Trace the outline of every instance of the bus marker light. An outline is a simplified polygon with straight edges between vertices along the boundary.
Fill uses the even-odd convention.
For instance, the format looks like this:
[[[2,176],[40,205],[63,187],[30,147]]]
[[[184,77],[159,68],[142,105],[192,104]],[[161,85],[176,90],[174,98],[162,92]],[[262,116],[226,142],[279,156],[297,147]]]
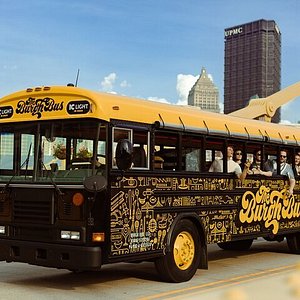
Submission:
[[[5,234],[6,233],[5,226],[0,226],[0,234]]]
[[[80,240],[80,232],[75,231],[71,231],[71,240]]]
[[[94,234],[93,232],[92,241],[95,242],[103,242],[105,240],[105,236],[104,232],[95,232]]]
[[[61,231],[61,239],[70,239],[70,231]]]
[[[74,231],[61,231],[61,239],[76,240],[80,240],[80,232]]]
[[[83,204],[84,200],[84,196],[80,193],[75,193],[72,198],[72,201],[75,206],[81,206]]]

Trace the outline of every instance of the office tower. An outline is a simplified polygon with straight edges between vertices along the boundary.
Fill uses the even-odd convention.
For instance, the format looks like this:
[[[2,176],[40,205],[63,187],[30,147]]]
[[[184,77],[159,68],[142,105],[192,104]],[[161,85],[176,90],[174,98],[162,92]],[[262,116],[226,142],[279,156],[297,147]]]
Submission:
[[[219,94],[218,89],[215,85],[212,80],[207,73],[205,68],[202,68],[200,76],[194,85],[191,89],[188,96],[188,104],[191,105],[201,107],[201,109],[210,111],[215,112],[220,112],[219,105]]]
[[[256,97],[266,97],[280,90],[281,82],[281,34],[275,21],[262,19],[260,20],[232,27],[225,29],[225,54],[224,77],[224,113],[228,113],[242,108],[246,106],[251,98]],[[279,108],[271,122],[280,122],[280,110]]]

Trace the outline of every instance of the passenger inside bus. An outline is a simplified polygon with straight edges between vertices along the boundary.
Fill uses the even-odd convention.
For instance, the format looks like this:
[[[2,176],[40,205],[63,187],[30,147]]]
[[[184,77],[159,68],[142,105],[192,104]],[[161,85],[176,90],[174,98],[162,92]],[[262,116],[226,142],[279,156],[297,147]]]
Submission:
[[[298,152],[295,156],[295,168],[294,173],[297,177],[298,176],[300,175],[300,155]]]
[[[295,179],[293,170],[291,165],[287,163],[287,152],[286,150],[282,150],[281,152],[280,150],[280,175],[283,175],[288,177],[289,181],[289,189],[288,193],[291,195],[293,194],[293,190],[295,185]]]
[[[230,173],[235,173],[238,178],[242,180],[245,179],[250,166],[250,162],[247,161],[243,170],[241,168],[238,163],[236,163],[233,159],[233,155],[234,151],[232,146],[228,146],[227,149],[227,172]],[[209,169],[209,172],[223,172],[223,159],[218,159],[214,160]]]
[[[287,161],[287,153],[289,153],[285,150],[281,150],[280,153],[280,159],[279,157],[280,163],[280,175],[286,176],[289,180],[289,189],[288,191],[289,195],[292,195],[295,184],[295,177],[294,172],[292,167]],[[277,162],[273,160],[269,160],[265,165],[266,171],[271,173],[273,174],[277,174]]]
[[[238,149],[234,151],[234,155],[233,159],[241,168],[242,169],[244,168],[243,155],[243,153],[241,149]]]
[[[266,171],[261,168],[262,160],[261,150],[256,150],[254,153],[254,158],[253,162],[250,167],[248,174],[252,174],[268,176],[272,176],[272,171],[270,171],[267,167],[268,171]]]

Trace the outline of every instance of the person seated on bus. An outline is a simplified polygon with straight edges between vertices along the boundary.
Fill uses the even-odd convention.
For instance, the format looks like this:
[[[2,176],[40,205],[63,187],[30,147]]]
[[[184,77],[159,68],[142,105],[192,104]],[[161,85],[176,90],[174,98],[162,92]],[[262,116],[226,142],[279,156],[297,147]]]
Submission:
[[[228,146],[227,149],[227,172],[230,173],[235,173],[238,178],[242,180],[246,179],[247,172],[249,168],[250,164],[248,161],[245,163],[245,167],[242,172],[242,170],[238,163],[236,163],[233,159],[233,155],[234,151],[232,146]],[[209,169],[209,172],[223,172],[223,159],[217,159],[219,160],[214,160]]]
[[[272,176],[272,171],[266,171],[261,168],[262,161],[261,150],[256,150],[254,153],[254,158],[253,162],[250,167],[248,174],[252,174],[268,176]]]
[[[295,156],[295,168],[294,173],[297,177],[298,176],[300,175],[300,155],[298,152]]]
[[[281,150],[280,153],[280,175],[287,176],[289,180],[289,188],[288,193],[289,195],[293,195],[293,190],[295,186],[295,178],[292,166],[291,165],[287,163],[287,151],[285,150]],[[266,170],[274,173],[272,174],[276,174],[277,172],[277,165],[276,161],[273,161],[273,165],[269,165],[270,169]]]
[[[243,153],[241,149],[238,149],[234,151],[234,154],[233,159],[241,168],[242,170],[244,166],[243,157]]]
[[[289,189],[288,193],[291,195],[293,194],[293,190],[295,185],[295,178],[293,170],[291,165],[287,163],[287,152],[286,150],[282,150],[281,152],[280,150],[280,175],[283,175],[288,177],[289,181]]]

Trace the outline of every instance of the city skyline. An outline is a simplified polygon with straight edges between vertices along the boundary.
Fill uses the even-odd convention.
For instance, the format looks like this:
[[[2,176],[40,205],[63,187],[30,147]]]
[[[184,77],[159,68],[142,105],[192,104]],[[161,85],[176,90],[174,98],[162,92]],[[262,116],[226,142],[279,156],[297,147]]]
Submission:
[[[296,0],[288,0],[284,2],[277,0],[254,1],[246,3],[230,0],[225,3],[221,0],[205,1],[141,1],[133,0],[127,3],[113,0],[62,1],[29,0],[25,2],[18,0],[14,1],[0,0],[1,45],[0,50],[0,97],[27,87],[45,85],[65,85],[70,82],[75,82],[77,70],[80,69],[78,85],[85,88],[110,92],[157,101],[182,104],[186,104],[188,92],[198,78],[202,65],[207,68],[220,92],[219,102],[223,103],[224,79],[224,30],[228,27],[261,19],[274,20],[279,26],[282,36],[282,72],[281,89],[300,81],[299,69],[300,63],[298,56],[300,48],[300,40],[298,36],[298,16],[300,12],[300,3]],[[282,110],[282,120],[288,120],[295,123],[300,119],[297,114],[300,104],[299,99],[285,106]]]

